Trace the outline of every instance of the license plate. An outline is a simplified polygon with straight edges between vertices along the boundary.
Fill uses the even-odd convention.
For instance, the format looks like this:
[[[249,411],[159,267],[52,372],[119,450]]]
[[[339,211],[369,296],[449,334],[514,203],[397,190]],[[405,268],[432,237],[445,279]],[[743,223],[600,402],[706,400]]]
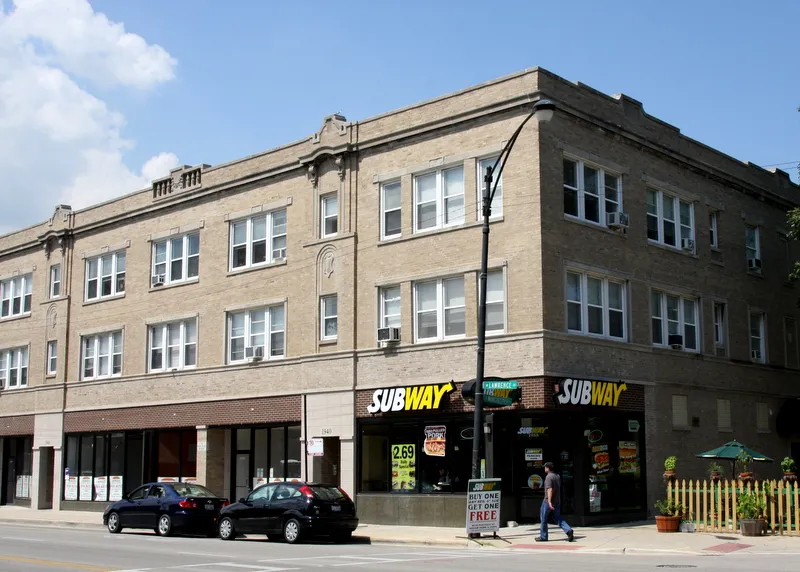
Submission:
[[[212,504],[207,504],[206,506],[205,504],[205,509],[208,510],[214,510],[214,505]]]
[[[332,512],[341,512],[341,507],[337,505],[333,505],[331,508]]]

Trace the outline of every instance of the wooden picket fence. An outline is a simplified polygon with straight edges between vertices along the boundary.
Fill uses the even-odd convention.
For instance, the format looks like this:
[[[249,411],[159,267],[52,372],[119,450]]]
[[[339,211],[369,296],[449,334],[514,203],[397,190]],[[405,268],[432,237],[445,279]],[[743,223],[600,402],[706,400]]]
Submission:
[[[693,522],[697,532],[738,532],[737,498],[745,491],[754,491],[765,499],[768,532],[781,535],[800,536],[800,482],[788,483],[781,481],[767,481],[747,483],[724,480],[718,482],[683,480],[669,483],[667,487],[667,498],[680,503],[684,507],[683,520]]]

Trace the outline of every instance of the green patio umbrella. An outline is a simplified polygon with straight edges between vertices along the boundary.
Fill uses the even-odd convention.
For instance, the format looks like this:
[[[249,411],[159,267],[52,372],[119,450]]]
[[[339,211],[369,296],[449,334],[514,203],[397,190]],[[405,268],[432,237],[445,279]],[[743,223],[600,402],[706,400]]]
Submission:
[[[697,457],[713,459],[723,459],[732,461],[733,467],[733,477],[735,481],[736,469],[736,461],[739,454],[743,451],[752,458],[754,462],[773,462],[773,460],[765,455],[751,449],[745,445],[735,440],[733,440],[719,447],[703,453],[696,455]]]

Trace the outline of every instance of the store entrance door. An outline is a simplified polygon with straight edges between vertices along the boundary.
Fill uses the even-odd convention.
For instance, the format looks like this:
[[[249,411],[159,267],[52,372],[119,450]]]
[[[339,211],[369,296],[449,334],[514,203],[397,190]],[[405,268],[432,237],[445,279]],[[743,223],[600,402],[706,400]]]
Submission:
[[[568,447],[566,438],[557,432],[551,433],[553,428],[540,426],[536,427],[522,428],[514,448],[514,488],[518,501],[518,520],[523,523],[532,523],[539,522],[540,509],[544,498],[545,461],[554,463],[556,472],[561,476],[561,514],[571,514],[574,510],[574,466],[573,453]]]

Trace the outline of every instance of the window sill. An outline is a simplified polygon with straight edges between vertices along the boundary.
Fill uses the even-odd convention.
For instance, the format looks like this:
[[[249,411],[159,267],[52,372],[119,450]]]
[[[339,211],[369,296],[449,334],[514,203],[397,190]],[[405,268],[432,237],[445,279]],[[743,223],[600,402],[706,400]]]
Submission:
[[[748,270],[747,273],[750,276],[761,279],[765,279],[763,272],[755,272]]]
[[[693,252],[685,251],[679,248],[666,245],[648,238],[648,245],[657,248],[683,256],[695,259],[698,259],[697,253]]]
[[[425,345],[439,343],[444,343],[454,341],[458,341],[466,339],[467,335],[462,335],[460,336],[453,336],[441,338],[415,339],[413,343],[415,345]]]
[[[413,233],[409,236],[398,236],[393,238],[383,239],[379,240],[377,246],[383,246],[391,244],[399,243],[431,236],[435,236],[465,229],[478,227],[482,226],[483,220],[463,223],[462,224],[435,229],[419,231]],[[504,216],[490,218],[490,224],[500,223],[504,221]]]
[[[254,266],[231,270],[226,273],[228,277],[234,276],[265,269],[287,265],[287,259],[283,259],[278,261],[272,262],[265,264],[261,264]]]
[[[259,364],[285,360],[287,356],[272,356],[268,358],[265,357],[258,361],[249,362],[247,359],[234,361],[230,361],[225,364],[227,366],[255,366]]]
[[[760,434],[766,435],[771,433],[772,432],[768,429],[757,429],[757,433]]]
[[[302,247],[305,248],[311,247],[326,243],[333,242],[350,238],[353,238],[356,234],[351,232],[352,233],[339,233],[325,237],[322,237],[302,244]]]
[[[568,214],[564,214],[564,220],[568,222],[576,224],[623,238],[627,239],[627,234],[610,228],[604,225],[576,217]]]
[[[83,302],[83,306],[87,306],[101,303],[109,301],[121,299],[125,297],[124,291],[123,293],[96,299],[88,300]]]
[[[689,432],[691,431],[691,427],[687,426],[673,426],[673,431]]]
[[[187,367],[171,368],[167,369],[149,370],[147,372],[148,375],[153,374],[173,374],[178,372],[191,371],[195,370],[197,366],[185,366]]]
[[[57,374],[55,373],[47,373],[45,377],[45,379],[53,379],[55,378]]]
[[[592,339],[601,340],[620,343],[629,343],[626,338],[620,338],[601,335],[595,334],[585,333],[577,331],[568,330],[567,333],[569,335]]]
[[[724,267],[725,265],[724,261],[720,261],[712,259],[711,258],[710,263],[721,267]]]
[[[319,340],[319,345],[322,346],[332,346],[337,344],[338,342],[338,338],[325,338],[327,339],[323,339]]]
[[[118,379],[123,377],[121,373],[120,374],[116,374],[109,376],[96,377],[88,378],[81,378],[80,381],[83,382],[103,381],[108,380]]]
[[[0,319],[0,322],[9,322],[22,319],[29,318],[31,317],[31,312],[27,312],[22,314],[11,316],[4,317]]]
[[[166,283],[164,285],[156,287],[150,287],[149,292],[153,292],[168,289],[195,284],[199,282],[199,277],[190,279],[178,282]]]
[[[698,357],[702,357],[704,355],[699,350],[681,349],[677,350],[666,346],[652,345],[652,349],[657,351],[660,353],[675,355],[675,354],[682,355]]]
[[[728,427],[726,428],[718,428],[718,432],[723,433],[732,433],[733,431],[732,427]]]

